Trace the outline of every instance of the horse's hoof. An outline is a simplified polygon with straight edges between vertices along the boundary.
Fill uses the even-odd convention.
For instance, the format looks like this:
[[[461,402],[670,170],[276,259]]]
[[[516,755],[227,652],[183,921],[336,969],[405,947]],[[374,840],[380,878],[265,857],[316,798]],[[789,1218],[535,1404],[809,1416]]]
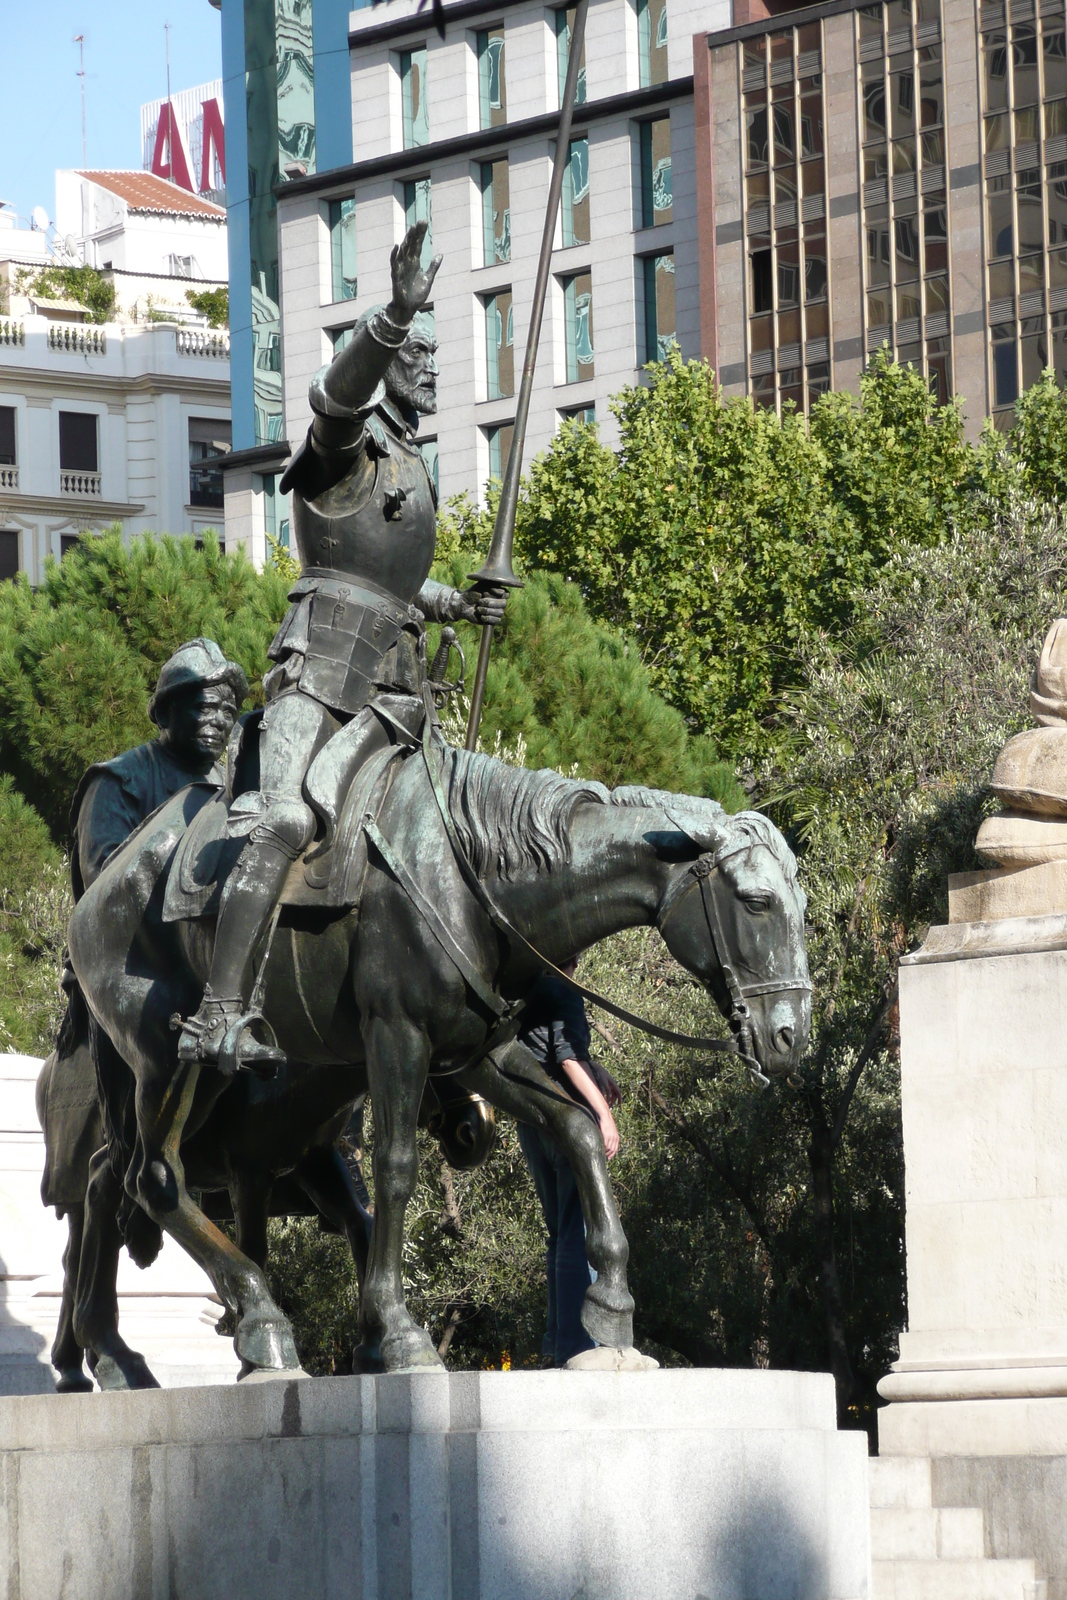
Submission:
[[[92,1364],[93,1375],[100,1389],[105,1391],[138,1390],[160,1388],[160,1384],[151,1372],[144,1358],[140,1353],[128,1349],[117,1354],[101,1353]]]
[[[581,1352],[564,1363],[564,1369],[584,1371],[633,1372],[656,1370],[660,1367],[658,1361],[634,1348],[616,1348],[605,1346],[599,1346],[594,1349]]]
[[[381,1344],[381,1354],[384,1370],[390,1374],[437,1370],[445,1370],[444,1364],[425,1329],[414,1326],[399,1333],[383,1337]]]
[[[245,1316],[238,1324],[234,1340],[235,1351],[247,1367],[253,1369],[276,1369],[291,1371],[299,1369],[300,1364],[290,1323],[283,1317],[250,1314]]]
[[[385,1369],[382,1357],[380,1341],[370,1341],[355,1348],[353,1352],[353,1372],[359,1374],[375,1375],[384,1373]]]
[[[633,1318],[634,1302],[632,1296],[625,1290],[620,1294],[611,1295],[604,1285],[604,1280],[599,1278],[586,1292],[580,1314],[581,1323],[591,1338],[599,1345],[625,1350],[633,1347]]]
[[[277,1382],[310,1378],[310,1374],[300,1367],[283,1369],[271,1368],[256,1368],[244,1363],[236,1381],[243,1384],[257,1384],[267,1382]]]
[[[94,1385],[91,1377],[86,1374],[81,1364],[77,1366],[70,1366],[57,1369],[57,1377],[55,1387],[57,1393],[79,1393],[92,1392]]]

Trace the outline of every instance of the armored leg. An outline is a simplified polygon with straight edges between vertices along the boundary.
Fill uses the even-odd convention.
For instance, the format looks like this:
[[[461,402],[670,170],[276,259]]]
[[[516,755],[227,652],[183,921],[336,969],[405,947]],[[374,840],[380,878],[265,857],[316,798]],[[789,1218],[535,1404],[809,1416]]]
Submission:
[[[336,722],[321,704],[295,691],[269,705],[262,725],[260,753],[260,790],[239,797],[231,810],[230,827],[235,834],[245,833],[248,839],[223,894],[209,979],[198,1013],[184,1024],[179,1046],[179,1059],[217,1064],[228,1029],[242,1017],[250,990],[252,960],[276,904],[289,869],[315,834],[315,816],[302,797],[302,782],[312,758],[336,729]],[[247,1037],[241,1048],[242,1063],[257,1069],[277,1068],[285,1059],[276,1047]]]

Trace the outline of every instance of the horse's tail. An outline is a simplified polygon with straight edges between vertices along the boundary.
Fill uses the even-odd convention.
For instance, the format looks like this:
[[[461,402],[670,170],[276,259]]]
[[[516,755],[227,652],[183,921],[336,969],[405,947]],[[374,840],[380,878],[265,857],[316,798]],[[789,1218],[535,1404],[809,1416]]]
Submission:
[[[158,1255],[163,1241],[162,1230],[124,1189],[125,1176],[135,1153],[137,1136],[134,1075],[96,1019],[89,1013],[90,1042],[110,1166],[122,1193],[118,1214],[118,1225],[128,1252],[139,1268],[149,1267]]]

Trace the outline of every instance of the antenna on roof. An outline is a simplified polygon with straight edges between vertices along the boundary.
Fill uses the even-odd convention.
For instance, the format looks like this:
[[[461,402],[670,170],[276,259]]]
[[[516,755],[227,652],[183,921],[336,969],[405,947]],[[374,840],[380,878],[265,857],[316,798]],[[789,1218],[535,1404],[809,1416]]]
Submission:
[[[169,33],[171,25],[165,21],[164,26],[166,46],[166,67],[167,89],[167,102],[169,107],[171,99],[170,71],[169,56]]]
[[[75,35],[73,42],[78,43],[80,50],[80,67],[76,74],[81,80],[82,142],[83,146],[83,170],[87,167],[86,144],[86,103],[84,57],[84,34]]]

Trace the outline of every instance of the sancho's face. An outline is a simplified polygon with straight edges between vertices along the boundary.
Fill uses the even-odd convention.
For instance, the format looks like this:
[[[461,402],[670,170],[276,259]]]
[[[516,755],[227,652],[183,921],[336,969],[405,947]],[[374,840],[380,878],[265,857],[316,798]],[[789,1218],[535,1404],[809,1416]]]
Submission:
[[[436,386],[438,371],[435,357],[437,345],[431,334],[417,322],[404,344],[397,352],[386,374],[386,388],[390,398],[422,415],[433,415],[437,409]]]
[[[234,694],[228,684],[196,687],[177,692],[169,697],[159,709],[160,741],[180,760],[194,767],[208,767],[219,757],[226,746],[237,712]]]

